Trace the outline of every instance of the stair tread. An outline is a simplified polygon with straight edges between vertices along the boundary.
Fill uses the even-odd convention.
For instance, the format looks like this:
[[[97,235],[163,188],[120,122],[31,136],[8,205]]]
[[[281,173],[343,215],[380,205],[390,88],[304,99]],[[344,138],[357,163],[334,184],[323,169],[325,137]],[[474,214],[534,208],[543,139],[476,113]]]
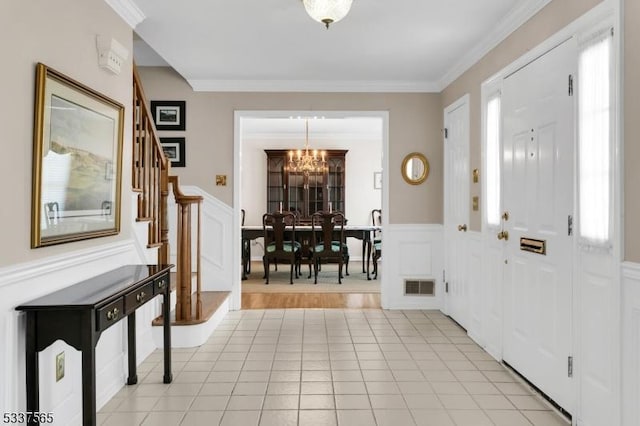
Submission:
[[[195,319],[196,315],[196,303],[197,301],[195,293],[192,296],[192,315],[193,319],[189,321],[175,321],[174,317],[171,320],[171,326],[191,325],[200,324],[209,320],[215,313],[220,306],[224,303],[231,293],[230,291],[201,291],[202,309],[202,318],[198,319]],[[163,316],[159,316],[152,321],[152,326],[162,326],[164,322]],[[172,318],[174,314],[172,310]]]

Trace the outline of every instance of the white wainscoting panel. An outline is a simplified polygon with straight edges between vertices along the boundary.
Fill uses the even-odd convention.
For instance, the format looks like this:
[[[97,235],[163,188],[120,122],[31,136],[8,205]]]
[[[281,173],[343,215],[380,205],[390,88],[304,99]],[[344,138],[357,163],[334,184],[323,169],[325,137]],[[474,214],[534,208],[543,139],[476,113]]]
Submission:
[[[640,263],[624,262],[622,266],[622,370],[622,426],[633,426],[640,425]]]
[[[502,361],[503,306],[504,256],[502,244],[498,244],[495,232],[486,232],[483,236],[482,260],[483,266],[482,270],[483,292],[479,302],[484,305],[483,314],[483,331],[481,344],[486,351],[498,361]]]
[[[201,247],[202,287],[204,291],[231,291],[233,279],[233,255],[232,251],[234,246],[231,242],[233,225],[233,209],[197,186],[183,186],[182,190],[185,194],[196,195],[201,195],[204,199],[202,207],[202,232]],[[168,198],[170,255],[171,263],[176,264],[176,240],[177,208],[173,197]],[[197,214],[197,208],[192,209],[192,251],[193,255],[192,264],[192,270],[196,272],[196,256],[195,258],[197,240],[196,236]]]
[[[483,266],[484,262],[482,234],[478,232],[467,232],[467,236],[466,241],[468,246],[464,252],[468,253],[467,271],[466,278],[467,282],[468,296],[467,332],[470,338],[480,345],[484,347],[484,326],[483,322],[484,318],[484,306],[483,299],[486,292],[486,282],[483,278]]]
[[[0,348],[0,412],[17,412],[25,410],[25,331],[26,319],[24,314],[15,311],[15,307],[23,303],[124,265],[142,262],[134,240],[125,240],[22,264],[0,268],[0,339],[3,343]],[[39,354],[40,376],[40,411],[53,411],[56,424],[80,424],[81,414],[81,354],[72,347],[59,340]],[[126,321],[121,321],[103,333],[97,345],[97,403],[100,408],[123,386],[126,374]],[[140,361],[155,349],[150,340],[151,324],[146,320],[154,316],[156,307],[152,302],[136,312],[139,317],[137,354]],[[65,376],[60,382],[55,382],[55,355],[65,351]]]
[[[609,254],[579,249],[577,274],[574,278],[576,311],[574,316],[577,345],[574,355],[574,376],[578,381],[578,406],[574,412],[580,426],[620,425],[620,349],[621,345],[619,329],[621,324],[620,303],[619,266],[614,264],[613,256]]]
[[[444,286],[442,281],[443,265],[443,228],[441,224],[390,225],[384,227],[383,235],[382,256],[379,276],[381,280],[381,301],[383,309],[442,309],[444,298]],[[404,283],[405,279],[432,279],[436,281],[435,296],[410,296],[404,294]]]

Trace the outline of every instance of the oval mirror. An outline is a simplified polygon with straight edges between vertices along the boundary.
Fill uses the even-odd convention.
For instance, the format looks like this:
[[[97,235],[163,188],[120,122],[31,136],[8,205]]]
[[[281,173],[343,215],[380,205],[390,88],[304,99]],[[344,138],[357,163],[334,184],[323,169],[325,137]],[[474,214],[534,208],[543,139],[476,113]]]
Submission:
[[[429,163],[426,157],[420,153],[414,152],[407,155],[403,160],[401,170],[404,179],[408,184],[417,185],[423,182],[427,179],[429,172]]]

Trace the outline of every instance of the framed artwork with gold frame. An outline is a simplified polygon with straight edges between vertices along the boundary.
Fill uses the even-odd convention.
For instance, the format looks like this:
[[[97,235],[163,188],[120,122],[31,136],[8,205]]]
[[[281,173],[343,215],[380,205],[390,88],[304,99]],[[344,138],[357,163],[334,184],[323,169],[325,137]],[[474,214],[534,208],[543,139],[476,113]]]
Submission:
[[[121,104],[39,62],[36,68],[36,88],[33,153],[32,214],[32,248],[118,234],[120,230],[123,128],[124,108]]]

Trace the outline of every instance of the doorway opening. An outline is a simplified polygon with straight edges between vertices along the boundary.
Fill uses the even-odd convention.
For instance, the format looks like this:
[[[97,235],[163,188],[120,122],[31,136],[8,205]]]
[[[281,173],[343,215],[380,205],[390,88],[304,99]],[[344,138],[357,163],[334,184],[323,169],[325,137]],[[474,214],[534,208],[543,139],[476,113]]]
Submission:
[[[348,256],[348,268],[343,271],[342,284],[338,284],[337,264],[322,264],[318,273],[318,285],[314,284],[314,273],[307,249],[301,251],[300,275],[290,284],[290,264],[270,265],[269,284],[265,285],[263,214],[275,211],[295,211],[297,218],[296,241],[303,231],[310,234],[308,218],[300,218],[300,212],[333,211],[337,204],[347,220],[347,227],[370,226],[372,222],[371,211],[377,209],[387,210],[388,200],[384,183],[386,178],[388,143],[388,112],[292,111],[235,111],[234,158],[234,210],[237,223],[234,227],[234,240],[240,244],[234,252],[234,263],[241,266],[232,296],[232,303],[236,309],[259,308],[380,308],[382,269],[375,279],[369,244],[363,243],[374,234],[350,231],[347,238]],[[311,150],[327,153],[327,176],[309,176],[309,182],[289,171],[290,150],[296,157],[298,149],[303,151],[307,142]],[[343,159],[336,164],[330,153],[344,152]],[[271,161],[281,153],[280,163]],[[308,136],[305,126],[308,122]],[[334,198],[342,200],[341,205]]]

